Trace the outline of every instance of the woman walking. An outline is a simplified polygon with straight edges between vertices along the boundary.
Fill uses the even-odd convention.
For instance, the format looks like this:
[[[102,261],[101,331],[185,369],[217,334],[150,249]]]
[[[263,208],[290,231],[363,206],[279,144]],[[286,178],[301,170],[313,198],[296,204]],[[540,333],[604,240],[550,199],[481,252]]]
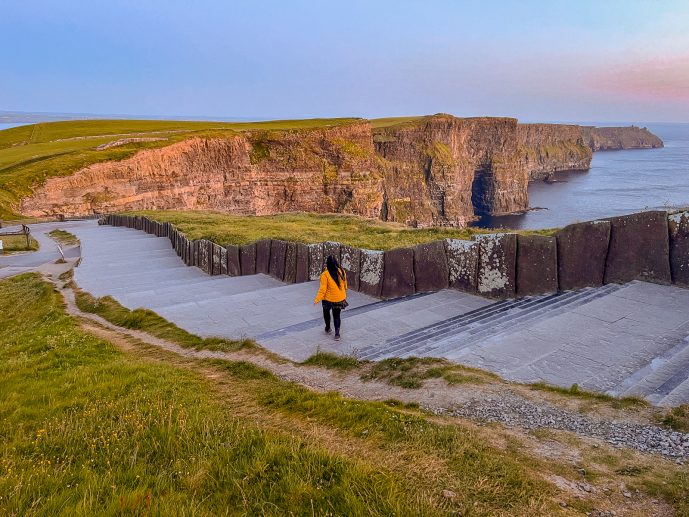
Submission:
[[[331,333],[331,310],[335,332],[335,340],[340,340],[340,334],[341,318],[340,316],[341,310],[347,306],[346,297],[347,282],[345,273],[334,257],[328,256],[326,260],[326,268],[320,276],[320,287],[313,304],[316,304],[322,300],[323,315],[325,323],[325,333]]]

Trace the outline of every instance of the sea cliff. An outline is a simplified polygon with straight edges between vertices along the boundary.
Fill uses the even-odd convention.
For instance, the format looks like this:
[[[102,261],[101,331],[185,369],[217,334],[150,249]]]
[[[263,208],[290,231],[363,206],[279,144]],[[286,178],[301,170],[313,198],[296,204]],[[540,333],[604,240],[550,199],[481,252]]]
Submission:
[[[27,216],[81,215],[129,210],[171,209],[210,209],[242,214],[265,215],[289,211],[354,214],[414,226],[465,226],[481,214],[504,214],[528,209],[528,180],[541,179],[559,170],[588,170],[593,149],[656,147],[663,143],[644,128],[593,128],[570,125],[519,124],[515,118],[462,118],[441,114],[383,124],[361,119],[333,126],[300,129],[233,132],[219,136],[197,136],[159,148],[143,150],[124,160],[99,162],[85,167],[68,176],[50,178],[21,201],[20,211]]]

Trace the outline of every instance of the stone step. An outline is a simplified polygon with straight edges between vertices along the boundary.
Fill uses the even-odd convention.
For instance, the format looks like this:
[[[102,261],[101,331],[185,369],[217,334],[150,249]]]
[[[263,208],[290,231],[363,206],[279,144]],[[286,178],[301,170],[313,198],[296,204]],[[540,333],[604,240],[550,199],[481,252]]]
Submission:
[[[396,348],[400,343],[405,344],[415,339],[420,336],[428,336],[433,332],[449,327],[459,325],[467,321],[475,321],[483,317],[487,317],[502,310],[507,310],[514,304],[509,301],[502,301],[461,314],[448,319],[436,324],[429,325],[425,327],[411,331],[386,341],[384,345],[388,351]],[[362,349],[362,358],[369,354],[373,354],[380,351],[380,344]]]
[[[463,348],[489,336],[496,335],[506,332],[525,322],[544,317],[556,310],[577,306],[607,294],[618,287],[605,287],[609,288],[593,289],[589,288],[580,290],[520,299],[515,303],[499,306],[495,304],[486,308],[477,315],[471,314],[465,315],[449,325],[443,323],[424,330],[425,334],[417,334],[407,340],[396,340],[392,347],[384,346],[375,347],[377,352],[368,354],[369,358],[377,359],[396,356],[405,357],[412,355],[439,355],[446,351]]]
[[[667,395],[658,401],[656,405],[663,407],[674,407],[679,405],[686,404],[689,400],[689,378],[687,378]]]
[[[410,341],[416,340],[419,336],[429,336],[444,329],[458,327],[464,324],[469,324],[484,318],[489,318],[516,305],[518,302],[514,300],[510,300],[496,303],[467,312],[443,321],[396,337],[388,341],[383,345],[374,345],[363,348],[359,356],[363,359],[372,359],[384,353],[393,353],[397,350],[408,345]]]
[[[619,286],[612,287],[607,286],[597,289],[585,289],[569,292],[570,296],[559,298],[552,298],[546,303],[527,311],[508,314],[495,321],[467,331],[460,335],[452,335],[419,351],[419,355],[427,355],[442,356],[475,345],[481,341],[511,332],[518,328],[522,328],[528,323],[553,317],[602,297],[619,288]]]
[[[616,396],[642,396],[654,404],[666,397],[689,377],[689,337],[685,337],[674,346],[661,355],[655,358],[649,363],[632,374],[618,386],[607,393]]]

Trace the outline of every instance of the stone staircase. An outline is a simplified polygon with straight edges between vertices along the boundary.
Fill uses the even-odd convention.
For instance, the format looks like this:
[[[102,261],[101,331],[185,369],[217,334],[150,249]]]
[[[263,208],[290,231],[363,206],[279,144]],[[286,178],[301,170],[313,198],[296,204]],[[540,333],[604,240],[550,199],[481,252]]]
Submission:
[[[312,305],[318,282],[286,284],[263,274],[238,277],[209,276],[197,268],[184,266],[171,248],[169,240],[130,229],[83,223],[71,229],[82,241],[83,261],[75,271],[76,284],[96,296],[110,295],[129,308],[147,307],[190,332],[203,336],[252,337],[269,350],[299,362],[320,350],[372,360],[414,356],[442,357],[497,373],[508,379],[521,382],[544,381],[566,387],[576,383],[587,389],[621,395],[642,395],[658,405],[675,405],[689,402],[689,290],[643,282],[633,282],[495,302],[452,289],[382,301],[354,291],[349,294],[350,307],[343,313],[343,340],[335,341],[324,333],[320,307]]]
[[[382,344],[370,346],[361,350],[360,359],[377,360],[393,357],[428,356],[439,357],[458,350],[469,347],[486,338],[496,336],[535,320],[553,316],[607,295],[622,287],[614,283],[600,288],[590,288],[549,295],[527,297],[519,299],[501,301],[449,319],[439,323],[427,326],[388,340]]]
[[[662,406],[671,406],[685,403],[689,398],[689,336],[686,336],[665,353],[655,358],[648,364],[635,372],[619,385],[608,392],[616,396],[642,396],[654,404]]]

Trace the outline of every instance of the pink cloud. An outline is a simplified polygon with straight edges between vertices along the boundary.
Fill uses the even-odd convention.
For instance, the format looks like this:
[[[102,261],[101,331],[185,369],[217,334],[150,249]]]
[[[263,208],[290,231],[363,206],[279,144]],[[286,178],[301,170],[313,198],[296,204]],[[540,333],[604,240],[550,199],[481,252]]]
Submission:
[[[636,61],[630,61],[607,64],[593,74],[591,86],[599,92],[614,95],[623,95],[635,98],[674,101],[689,100],[689,54],[680,56],[661,57]]]

